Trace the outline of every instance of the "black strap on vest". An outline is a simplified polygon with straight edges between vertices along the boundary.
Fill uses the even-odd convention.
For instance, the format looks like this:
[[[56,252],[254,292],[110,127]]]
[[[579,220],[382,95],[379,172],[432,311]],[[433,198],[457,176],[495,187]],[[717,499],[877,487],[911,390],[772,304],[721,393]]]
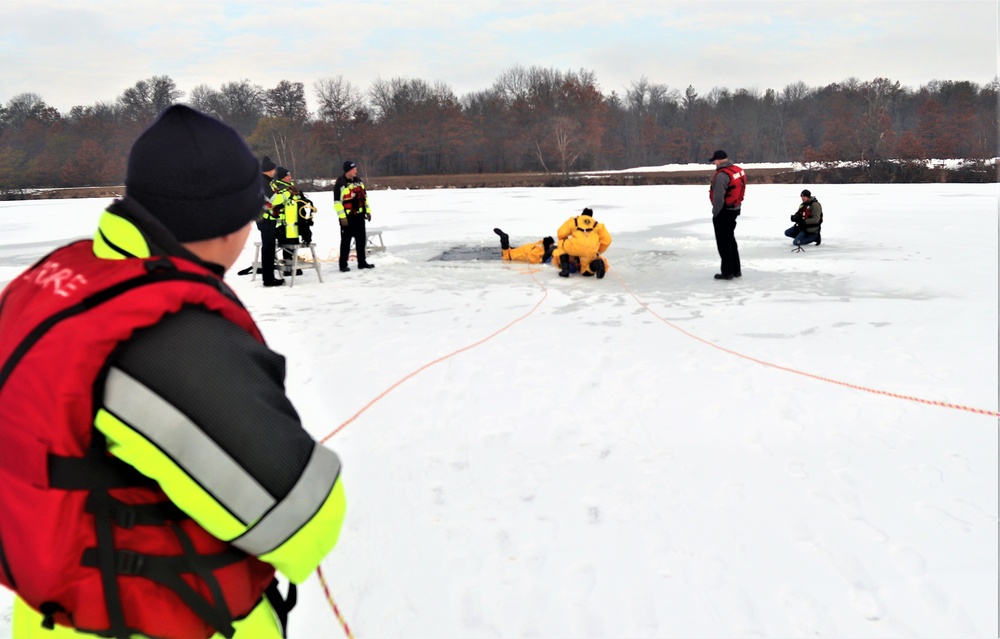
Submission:
[[[229,638],[234,635],[233,616],[226,603],[213,571],[244,559],[247,555],[234,547],[212,555],[199,554],[188,535],[175,523],[190,518],[169,501],[136,505],[126,504],[110,495],[110,488],[155,487],[156,483],[126,464],[103,451],[104,438],[95,430],[92,445],[83,458],[49,455],[48,465],[50,484],[53,488],[88,491],[85,509],[94,515],[97,545],[84,550],[81,560],[82,566],[98,568],[100,572],[110,626],[107,636],[119,639],[127,639],[140,631],[126,625],[117,576],[122,575],[144,577],[168,588],[190,609],[222,636]],[[115,526],[129,530],[136,525],[169,526],[179,541],[184,554],[169,556],[151,555],[115,548],[113,530]],[[195,574],[209,589],[211,599],[201,595],[182,578],[182,574]]]
[[[170,556],[149,555],[127,550],[118,550],[106,555],[101,552],[100,541],[97,548],[89,548],[84,551],[81,563],[85,566],[99,568],[106,582],[108,569],[112,578],[118,575],[144,577],[168,588],[188,607],[197,615],[225,637],[231,638],[235,631],[232,626],[233,618],[227,607],[220,588],[210,572],[240,560],[246,556],[235,548],[211,555],[200,555],[196,553],[189,537],[176,525],[171,526],[185,550],[184,555]],[[180,576],[185,573],[198,575],[210,589],[212,602],[202,596]]]
[[[50,454],[48,460],[48,469],[49,483],[51,487],[66,490],[91,490],[95,488],[105,489],[138,487],[157,488],[156,482],[137,471],[133,467],[102,451],[100,447],[104,442],[103,436],[95,431],[96,440],[83,457],[66,457]]]
[[[49,601],[41,603],[39,610],[43,616],[42,627],[48,630],[53,630],[55,627],[55,615],[58,613],[69,613],[62,606],[57,603]]]
[[[265,596],[275,612],[281,625],[282,637],[287,637],[288,619],[289,614],[297,603],[297,588],[295,584],[290,583],[288,589],[288,593],[286,597],[282,597],[281,593],[278,586],[278,581],[276,577],[269,585],[265,591]]]

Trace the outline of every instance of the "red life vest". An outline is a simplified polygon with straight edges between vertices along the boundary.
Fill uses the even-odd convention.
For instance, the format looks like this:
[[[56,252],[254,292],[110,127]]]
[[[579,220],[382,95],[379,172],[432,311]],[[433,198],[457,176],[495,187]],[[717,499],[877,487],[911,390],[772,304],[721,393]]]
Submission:
[[[710,186],[709,195],[710,202],[713,200],[713,193],[715,180],[718,179],[719,173],[726,173],[729,177],[730,181],[725,194],[724,207],[733,209],[739,208],[744,198],[746,187],[746,175],[744,170],[735,165],[729,165],[717,169]]]
[[[355,213],[360,213],[364,212],[366,201],[366,193],[364,185],[360,182],[351,183],[349,191],[353,196],[342,201],[346,212],[350,214]]]
[[[133,633],[173,639],[207,638],[217,632],[232,636],[231,621],[244,616],[257,604],[274,575],[274,568],[212,536],[175,507],[154,482],[105,452],[103,437],[94,427],[96,382],[106,371],[107,360],[117,346],[138,329],[153,325],[166,315],[192,305],[215,311],[263,342],[250,315],[224,283],[203,266],[181,258],[106,260],[93,256],[91,241],[81,241],[56,250],[10,283],[0,298],[0,510],[0,581],[46,617],[46,625],[56,623],[109,637],[126,637]]]

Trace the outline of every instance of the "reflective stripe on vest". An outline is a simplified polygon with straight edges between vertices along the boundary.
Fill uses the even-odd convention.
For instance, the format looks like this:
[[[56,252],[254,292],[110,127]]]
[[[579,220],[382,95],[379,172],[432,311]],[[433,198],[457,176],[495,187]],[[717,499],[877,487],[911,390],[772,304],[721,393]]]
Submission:
[[[290,538],[324,503],[340,473],[340,462],[336,454],[319,444],[315,445],[310,459],[294,488],[279,504],[259,483],[185,415],[141,383],[117,368],[111,368],[106,381],[105,408],[121,422],[108,424],[116,430],[116,436],[131,436],[124,429],[130,429],[147,440],[175,464],[183,476],[198,477],[199,483],[191,482],[186,499],[193,499],[192,493],[205,493],[203,500],[214,500],[235,518],[235,522],[228,517],[210,517],[218,523],[204,522],[213,534],[252,555],[258,556],[274,550]],[[138,430],[133,424],[142,424],[142,431]]]

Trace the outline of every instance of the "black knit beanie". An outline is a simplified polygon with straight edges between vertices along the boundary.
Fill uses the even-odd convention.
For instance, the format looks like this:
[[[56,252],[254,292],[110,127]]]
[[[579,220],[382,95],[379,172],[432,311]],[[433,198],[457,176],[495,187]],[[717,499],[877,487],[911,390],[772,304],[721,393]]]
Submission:
[[[264,173],[275,170],[277,168],[275,163],[268,156],[264,156],[261,161],[261,172]]]
[[[134,143],[129,156],[125,183],[127,195],[137,201],[172,232],[181,243],[221,237],[238,230],[260,214],[264,201],[259,163],[239,134],[224,123],[183,105],[174,105],[167,109]]]

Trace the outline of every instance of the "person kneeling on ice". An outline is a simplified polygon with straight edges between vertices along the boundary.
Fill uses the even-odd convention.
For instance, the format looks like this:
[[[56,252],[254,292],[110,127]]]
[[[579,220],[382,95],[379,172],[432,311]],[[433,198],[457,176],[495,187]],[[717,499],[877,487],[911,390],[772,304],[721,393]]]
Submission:
[[[494,228],[494,232],[500,237],[502,260],[526,262],[533,264],[547,263],[551,261],[555,245],[555,241],[552,237],[548,236],[537,242],[522,245],[512,248],[509,242],[509,235],[498,228]]]
[[[807,188],[801,192],[800,196],[802,203],[790,219],[795,225],[785,231],[784,235],[793,239],[793,245],[798,246],[813,243],[821,245],[821,237],[820,232],[823,219],[823,213],[822,206]]]
[[[585,208],[580,215],[569,218],[558,230],[557,235],[559,242],[558,247],[553,252],[553,263],[560,267],[559,276],[568,277],[571,271],[571,258],[578,258],[580,271],[585,276],[596,275],[599,280],[606,274],[609,264],[601,254],[605,252],[611,243],[612,239],[604,224],[594,220],[592,208]]]

